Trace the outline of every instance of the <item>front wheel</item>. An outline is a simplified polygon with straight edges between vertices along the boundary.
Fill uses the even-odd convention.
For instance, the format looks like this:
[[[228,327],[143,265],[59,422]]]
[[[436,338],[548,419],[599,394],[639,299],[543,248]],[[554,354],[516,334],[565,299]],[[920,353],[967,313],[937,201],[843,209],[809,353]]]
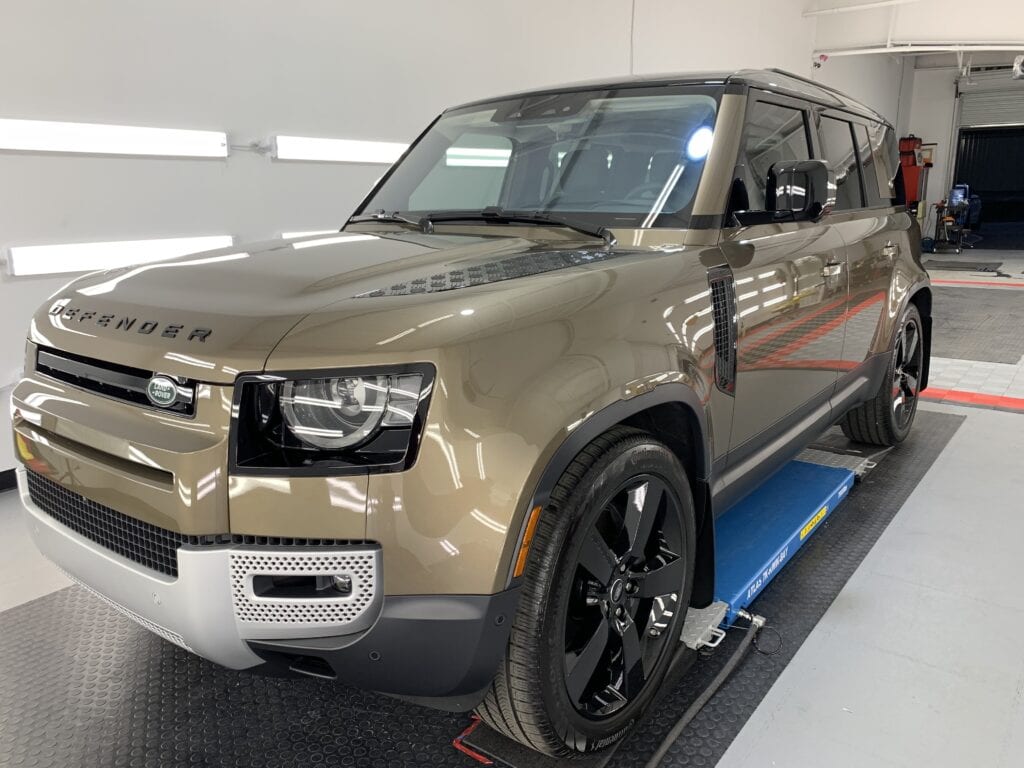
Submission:
[[[921,318],[917,307],[912,304],[906,309],[896,334],[886,377],[879,391],[874,398],[847,413],[840,425],[846,437],[853,441],[884,446],[893,446],[903,441],[909,435],[916,413],[924,364],[924,343]]]
[[[687,475],[673,452],[646,433],[617,427],[587,446],[561,478],[542,514],[532,546],[505,660],[477,713],[496,730],[552,757],[598,750],[620,739],[651,702],[665,674],[679,638],[692,587],[695,551],[694,507]]]

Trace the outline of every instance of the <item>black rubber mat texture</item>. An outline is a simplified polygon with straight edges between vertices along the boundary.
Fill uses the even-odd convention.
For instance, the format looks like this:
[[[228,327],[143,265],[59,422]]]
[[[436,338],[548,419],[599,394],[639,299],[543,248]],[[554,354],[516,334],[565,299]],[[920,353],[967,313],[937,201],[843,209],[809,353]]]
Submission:
[[[1024,356],[1024,292],[1017,290],[995,290],[984,288],[958,287],[933,287],[933,335],[932,356],[1014,364]]]
[[[454,751],[450,740],[468,724],[467,716],[434,712],[382,696],[315,679],[283,679],[221,669],[151,635],[75,586],[0,614],[0,766],[48,768],[127,766],[143,768],[171,766],[251,767],[475,765],[471,759]],[[786,642],[777,656],[750,656],[690,726],[670,754],[670,765],[701,766],[715,763],[959,425],[962,417],[922,411],[911,439],[883,461],[759,597],[752,609],[769,617]],[[699,661],[612,757],[611,766],[641,766],[696,694],[713,676],[739,638],[731,634],[717,653]]]

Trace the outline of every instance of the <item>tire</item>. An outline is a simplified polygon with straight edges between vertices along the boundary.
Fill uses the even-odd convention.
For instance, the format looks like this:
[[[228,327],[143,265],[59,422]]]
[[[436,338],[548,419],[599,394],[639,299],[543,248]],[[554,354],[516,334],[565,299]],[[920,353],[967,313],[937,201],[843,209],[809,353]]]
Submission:
[[[519,605],[512,626],[505,659],[476,713],[494,729],[538,751],[557,757],[603,749],[622,737],[655,697],[675,650],[692,589],[695,553],[695,512],[688,478],[675,453],[646,433],[627,428],[614,428],[589,444],[574,460],[552,492],[550,502],[541,514],[527,562]]]
[[[845,436],[852,441],[883,446],[893,446],[902,442],[909,435],[917,409],[924,356],[923,327],[918,309],[911,303],[905,311],[895,335],[885,378],[874,398],[847,413],[840,424]]]

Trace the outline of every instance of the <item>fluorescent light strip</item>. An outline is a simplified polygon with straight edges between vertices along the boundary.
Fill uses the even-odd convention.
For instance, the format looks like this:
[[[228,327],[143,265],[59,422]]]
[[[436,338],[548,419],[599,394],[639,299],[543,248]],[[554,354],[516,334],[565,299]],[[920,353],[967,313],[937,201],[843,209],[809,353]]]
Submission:
[[[273,156],[280,160],[294,160],[380,164],[390,164],[396,161],[407,148],[408,144],[389,142],[320,138],[279,135],[274,137],[273,146]]]
[[[211,236],[51,245],[10,247],[9,272],[15,276],[40,275],[83,272],[149,263],[198,252],[233,246],[233,237],[224,235]]]
[[[331,237],[300,241],[291,244],[293,249],[300,249],[353,242],[377,240],[378,238],[374,235],[344,234],[335,237]]]
[[[280,236],[284,239],[288,239],[311,236],[337,233],[340,229],[331,229],[327,230],[300,231],[286,232],[282,232]]]
[[[0,150],[21,151],[129,155],[146,155],[192,157],[226,157],[228,153],[227,137],[224,132],[98,124],[14,119],[0,119]]]
[[[459,148],[458,148],[453,147],[446,150],[446,166],[455,166],[504,167],[508,165],[511,153],[510,149]]]

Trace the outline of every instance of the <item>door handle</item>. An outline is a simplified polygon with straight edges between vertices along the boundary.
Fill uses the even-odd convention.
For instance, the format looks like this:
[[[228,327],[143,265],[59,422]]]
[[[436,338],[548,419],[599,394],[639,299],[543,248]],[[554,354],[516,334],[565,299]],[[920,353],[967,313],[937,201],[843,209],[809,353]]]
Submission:
[[[822,276],[826,278],[836,277],[842,274],[842,262],[829,262],[822,268]]]
[[[882,256],[890,260],[895,259],[899,252],[899,246],[890,242],[885,243],[887,244],[881,249]]]

